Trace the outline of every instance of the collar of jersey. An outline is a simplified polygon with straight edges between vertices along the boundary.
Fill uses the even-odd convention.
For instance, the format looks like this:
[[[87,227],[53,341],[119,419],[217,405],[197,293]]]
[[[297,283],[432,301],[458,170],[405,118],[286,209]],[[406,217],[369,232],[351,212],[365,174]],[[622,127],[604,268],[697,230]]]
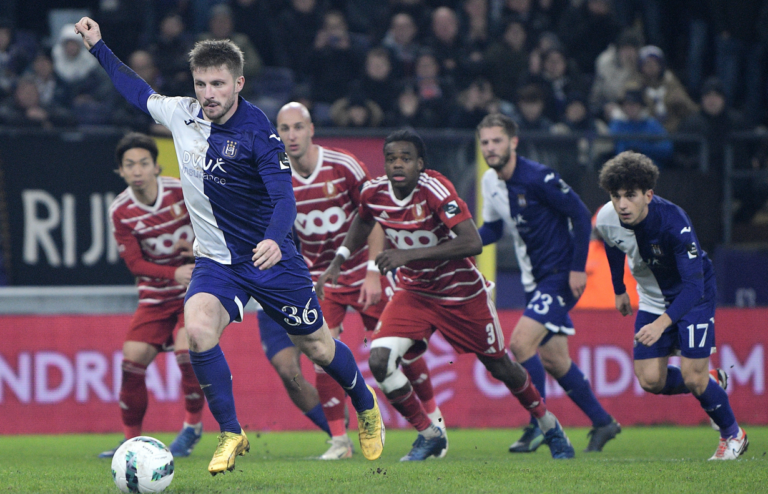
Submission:
[[[322,165],[324,161],[324,149],[322,146],[318,146],[318,158],[314,169],[312,173],[307,177],[302,177],[295,169],[291,169],[293,177],[299,182],[303,184],[310,184],[314,182],[320,172]]]

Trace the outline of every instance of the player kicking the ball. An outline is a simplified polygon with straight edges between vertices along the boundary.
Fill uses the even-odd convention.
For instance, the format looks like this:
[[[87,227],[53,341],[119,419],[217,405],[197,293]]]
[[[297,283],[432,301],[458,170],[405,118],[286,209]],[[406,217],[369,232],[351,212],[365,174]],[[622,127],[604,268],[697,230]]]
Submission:
[[[659,175],[658,169],[648,156],[626,150],[604,164],[599,175],[599,185],[610,194],[611,202],[600,210],[597,220],[597,228],[606,245],[606,253],[610,266],[617,308],[625,316],[633,313],[623,280],[625,256],[629,255],[630,268],[638,284],[641,305],[635,321],[634,371],[643,389],[651,393],[668,395],[692,393],[721,433],[717,450],[710,460],[733,460],[746,452],[749,444],[746,433],[737,423],[724,388],[726,376],[722,371],[709,372],[709,356],[715,352],[715,331],[716,281],[711,261],[702,249],[688,216],[680,207],[655,195],[653,190]],[[669,355],[681,354],[681,368],[668,365]]]
[[[297,251],[290,232],[297,213],[288,160],[278,135],[262,111],[239,96],[244,84],[242,51],[229,40],[198,41],[189,56],[196,98],[167,97],[156,94],[147,83],[117,58],[102,41],[98,23],[84,16],[75,26],[85,45],[98,60],[122,96],[171,130],[179,164],[184,198],[195,233],[195,266],[186,296],[184,311],[192,366],[220,429],[217,447],[207,470],[213,475],[235,469],[235,457],[250,451],[249,441],[238,420],[233,397],[233,377],[219,342],[226,325],[242,320],[244,307],[253,297],[273,320],[280,324],[300,350],[343,386],[357,411],[361,450],[366,459],[376,460],[383,452],[384,428],[374,392],[366,385],[349,348],[333,339],[323,317],[306,264]]]
[[[556,418],[546,407],[526,370],[507,356],[503,336],[488,284],[471,258],[482,251],[482,242],[466,205],[458,196],[452,184],[441,174],[425,168],[425,147],[421,138],[410,130],[401,130],[387,136],[384,148],[386,177],[380,177],[366,184],[362,192],[359,214],[329,268],[320,277],[317,284],[318,296],[323,297],[324,283],[336,281],[345,257],[363,244],[376,223],[380,224],[393,247],[377,256],[376,263],[382,273],[397,272],[395,293],[380,318],[380,325],[374,333],[369,364],[374,377],[393,407],[420,432],[412,448],[400,461],[419,461],[444,455],[448,444],[444,432],[434,425],[415,396],[411,384],[398,366],[406,351],[417,341],[427,341],[435,330],[439,331],[458,353],[475,353],[494,378],[503,382],[522,405],[536,417],[554,459],[573,458],[574,450]]]
[[[139,303],[123,345],[122,378],[119,401],[126,440],[141,435],[142,424],[148,403],[148,394],[145,380],[147,368],[160,351],[174,350],[181,373],[186,414],[182,430],[169,447],[174,457],[187,457],[201,438],[204,396],[190,363],[184,320],[183,301],[193,270],[191,247],[194,235],[183,199],[180,180],[174,178],[159,176],[160,168],[157,163],[158,149],[152,137],[137,133],[130,133],[119,141],[116,148],[117,171],[129,186],[116,197],[109,210],[114,235],[121,256],[131,272],[138,279]],[[100,458],[112,458],[116,448],[99,454]],[[174,329],[178,330],[174,340]]]

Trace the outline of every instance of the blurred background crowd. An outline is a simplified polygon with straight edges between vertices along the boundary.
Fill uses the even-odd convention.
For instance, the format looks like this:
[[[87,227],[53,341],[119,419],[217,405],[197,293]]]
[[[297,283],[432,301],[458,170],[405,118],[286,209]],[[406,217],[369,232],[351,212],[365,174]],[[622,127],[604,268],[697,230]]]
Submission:
[[[522,130],[548,132],[643,133],[660,134],[682,132],[717,134],[733,129],[748,129],[768,123],[766,69],[768,46],[768,1],[762,0],[409,0],[101,0],[57,2],[4,0],[0,13],[0,125],[50,128],[108,124],[159,134],[165,131],[119,98],[94,58],[87,53],[70,23],[86,11],[101,24],[106,44],[158,92],[167,95],[193,95],[186,55],[197,39],[230,38],[242,48],[246,60],[244,97],[260,106],[271,118],[287,100],[302,100],[311,110],[316,123],[323,126],[362,127],[473,128],[486,113],[496,110],[516,118]],[[670,164],[673,149],[669,141],[642,142],[641,148],[661,164]],[[59,6],[82,11],[55,10]]]

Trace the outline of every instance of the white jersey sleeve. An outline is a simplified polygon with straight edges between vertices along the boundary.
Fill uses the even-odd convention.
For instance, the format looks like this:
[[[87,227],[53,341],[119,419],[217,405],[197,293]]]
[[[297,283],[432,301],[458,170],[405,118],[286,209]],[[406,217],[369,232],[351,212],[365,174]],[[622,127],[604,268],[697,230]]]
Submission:
[[[193,116],[199,112],[199,103],[194,98],[184,97],[169,97],[156,94],[152,94],[147,101],[147,106],[150,113],[156,122],[172,130],[172,119],[179,109],[184,113],[182,117]]]

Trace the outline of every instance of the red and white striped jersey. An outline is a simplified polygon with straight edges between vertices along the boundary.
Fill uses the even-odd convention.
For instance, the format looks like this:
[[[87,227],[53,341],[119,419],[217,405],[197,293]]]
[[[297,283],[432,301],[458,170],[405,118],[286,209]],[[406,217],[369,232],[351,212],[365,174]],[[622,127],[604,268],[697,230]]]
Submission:
[[[433,170],[425,170],[420,176],[416,186],[409,196],[402,200],[397,199],[386,176],[376,178],[363,187],[360,210],[361,218],[368,221],[375,220],[382,226],[391,246],[400,249],[408,249],[435,246],[456,236],[450,228],[472,217],[465,202],[458,196],[452,183],[440,173]],[[412,290],[430,296],[440,298],[446,305],[462,303],[484,292],[487,283],[477,267],[473,257],[460,259],[415,261],[399,268],[396,275],[397,289]]]
[[[183,299],[186,293],[186,288],[174,280],[175,269],[187,261],[172,247],[181,238],[193,243],[194,235],[189,215],[185,206],[180,181],[175,178],[159,176],[158,181],[158,196],[154,204],[150,206],[138,201],[130,187],[117,196],[110,207],[109,213],[113,231],[120,254],[131,272],[136,276],[139,293],[139,304],[157,304],[172,300]]]
[[[307,262],[313,281],[317,280],[334,259],[336,250],[342,244],[352,222],[357,215],[360,202],[360,192],[364,183],[371,178],[365,165],[347,151],[325,147],[319,147],[318,162],[312,174],[306,178],[293,171],[292,178],[297,210],[297,215],[294,225],[301,247],[301,252]],[[348,291],[359,290],[366,276],[368,253],[367,244],[350,255],[349,259],[342,264],[337,284],[327,284],[329,289],[339,291]]]

